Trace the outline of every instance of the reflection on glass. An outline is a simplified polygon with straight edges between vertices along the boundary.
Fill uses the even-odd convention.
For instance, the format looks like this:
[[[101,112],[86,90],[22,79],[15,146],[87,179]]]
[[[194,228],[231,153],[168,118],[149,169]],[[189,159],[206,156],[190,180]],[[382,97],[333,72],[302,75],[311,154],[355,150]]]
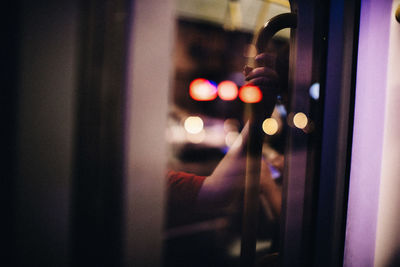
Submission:
[[[263,121],[262,127],[265,133],[269,135],[273,135],[277,133],[278,131],[278,122],[273,118],[269,118]]]
[[[214,100],[217,96],[217,89],[215,85],[211,82],[207,80],[202,78],[200,78],[193,80],[190,84],[189,88],[189,93],[191,97],[195,100],[200,101],[209,101]]]
[[[256,86],[248,85],[244,85],[246,86],[241,87],[239,93],[239,98],[245,103],[257,103],[261,101],[263,97],[261,90]]]
[[[293,123],[296,127],[300,129],[304,129],[307,125],[308,123],[308,119],[306,115],[302,112],[299,112],[295,114],[293,118]]]
[[[193,133],[187,132],[186,135],[187,140],[192,143],[199,144],[203,142],[205,140],[206,136],[206,132],[203,130],[200,131],[195,133]]]
[[[218,96],[223,100],[227,101],[231,101],[236,99],[238,95],[238,88],[236,84],[232,81],[222,81],[218,86]]]
[[[196,116],[191,116],[187,118],[184,123],[185,130],[189,133],[193,134],[197,134],[201,132],[203,129],[203,125],[204,125],[203,121],[200,117]]]
[[[320,87],[319,83],[315,83],[313,84],[312,84],[309,90],[309,93],[311,97],[315,100],[318,100],[319,99],[320,91]]]
[[[281,13],[289,12],[289,5],[287,1],[255,1],[177,0],[177,31],[174,56],[174,79],[171,104],[167,128],[167,139],[169,143],[168,201],[166,207],[167,223],[165,229],[164,266],[239,266],[243,215],[243,192],[246,164],[246,152],[248,140],[248,130],[245,117],[246,103],[258,103],[271,94],[264,94],[265,87],[249,84],[248,73],[243,74],[244,66],[258,54],[252,42],[254,33],[270,18]],[[274,61],[264,64],[279,74],[280,104],[276,106],[272,114],[265,113],[265,122],[259,125],[265,132],[261,169],[260,194],[260,205],[256,251],[257,260],[263,261],[265,266],[276,260],[279,244],[279,222],[282,198],[281,188],[284,160],[283,152],[286,129],[286,109],[282,107],[287,104],[288,32],[284,31],[278,33],[267,48],[268,58]]]

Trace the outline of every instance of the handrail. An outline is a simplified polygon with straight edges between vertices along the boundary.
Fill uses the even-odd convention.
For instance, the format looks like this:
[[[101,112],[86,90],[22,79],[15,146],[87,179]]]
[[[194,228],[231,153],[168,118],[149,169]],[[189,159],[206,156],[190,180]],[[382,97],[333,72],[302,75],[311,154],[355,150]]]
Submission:
[[[254,106],[258,104],[251,104],[250,109],[251,109],[249,131],[249,135],[247,155],[245,186],[244,200],[243,221],[240,265],[243,267],[251,267],[255,264],[258,210],[260,173],[261,165],[261,159],[263,140],[263,134],[261,126],[264,114],[257,114]],[[296,28],[297,24],[297,15],[293,13],[285,13],[276,16],[270,19],[259,32],[255,43],[258,53],[264,52],[270,39],[279,31],[286,28]]]

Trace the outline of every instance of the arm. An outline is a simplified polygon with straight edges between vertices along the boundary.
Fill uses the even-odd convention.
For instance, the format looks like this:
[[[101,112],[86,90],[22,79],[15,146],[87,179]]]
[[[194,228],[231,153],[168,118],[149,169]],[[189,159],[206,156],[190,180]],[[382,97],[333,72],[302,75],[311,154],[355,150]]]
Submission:
[[[246,160],[245,155],[249,129],[247,123],[237,140],[225,156],[218,165],[214,171],[204,182],[199,191],[197,199],[197,207],[201,209],[222,207],[231,202],[243,187],[246,167]],[[247,84],[257,85],[263,92],[263,96],[262,111],[267,117],[270,116],[275,105],[277,90],[277,74],[271,67],[273,59],[268,53],[259,54],[255,59],[258,67],[254,68],[246,66],[243,73],[246,77]],[[269,188],[267,187],[267,193]]]
[[[240,190],[243,188],[246,164],[245,151],[248,135],[248,123],[247,123],[239,136],[223,159],[222,159],[213,172],[204,182],[199,192],[197,200],[197,206],[200,208],[221,207],[232,201]]]

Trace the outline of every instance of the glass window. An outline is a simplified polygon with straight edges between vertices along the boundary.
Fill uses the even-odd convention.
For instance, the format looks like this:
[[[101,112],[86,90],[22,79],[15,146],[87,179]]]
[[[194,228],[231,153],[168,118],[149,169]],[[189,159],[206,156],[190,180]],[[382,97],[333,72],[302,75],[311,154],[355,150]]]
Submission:
[[[246,153],[248,141],[248,109],[251,105],[261,106],[256,110],[263,118],[259,126],[262,131],[262,150],[259,203],[255,256],[258,261],[275,262],[279,246],[280,218],[282,202],[282,182],[286,133],[289,127],[297,127],[306,132],[311,128],[305,113],[289,114],[287,107],[290,100],[288,92],[289,30],[279,31],[268,44],[265,50],[266,54],[256,61],[257,50],[254,44],[259,30],[269,19],[279,14],[290,12],[289,1],[255,1],[177,0],[176,5],[176,38],[174,48],[174,68],[166,137],[169,145],[167,184],[168,196],[166,207],[166,222],[164,234],[164,266],[238,266],[240,262],[243,226],[244,193],[247,161],[249,157]],[[266,72],[262,75],[251,72],[255,67]],[[312,94],[317,97],[318,89],[316,84]]]

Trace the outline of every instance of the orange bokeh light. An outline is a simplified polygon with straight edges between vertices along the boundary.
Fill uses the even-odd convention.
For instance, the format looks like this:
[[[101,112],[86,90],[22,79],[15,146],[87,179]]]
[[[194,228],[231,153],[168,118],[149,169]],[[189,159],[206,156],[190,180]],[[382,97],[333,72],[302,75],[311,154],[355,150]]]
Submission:
[[[238,95],[238,88],[236,84],[234,82],[230,81],[226,80],[228,81],[222,81],[218,86],[218,95],[222,100],[229,101],[236,99]]]
[[[256,103],[261,101],[262,99],[262,93],[260,89],[256,86],[250,85],[246,85],[242,87],[241,86],[239,93],[239,97],[243,102],[248,103]]]
[[[217,90],[216,86],[209,81],[205,79],[201,78],[199,78],[194,80],[190,83],[189,92],[190,96],[195,100],[200,101],[209,101],[214,100],[217,96]]]

